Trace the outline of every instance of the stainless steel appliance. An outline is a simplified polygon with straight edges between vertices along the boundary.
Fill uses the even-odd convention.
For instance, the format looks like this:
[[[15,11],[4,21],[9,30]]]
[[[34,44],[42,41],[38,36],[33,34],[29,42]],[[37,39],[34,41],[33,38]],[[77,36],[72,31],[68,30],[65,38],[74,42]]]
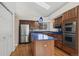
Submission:
[[[75,44],[77,43],[75,43],[76,39],[76,35],[74,34],[65,33],[64,36],[63,43],[67,45],[67,46],[72,48],[76,48]]]
[[[64,35],[62,36],[64,36],[63,43],[67,45],[67,46],[72,48],[76,48],[76,43],[75,42],[77,41],[76,34],[76,21],[67,21],[65,22],[64,23],[64,27],[63,25],[64,32],[63,30]]]
[[[64,32],[67,33],[75,33],[76,31],[76,21],[68,21],[64,23]]]
[[[22,43],[28,43],[29,41],[29,24],[21,24],[20,27],[20,39],[19,43],[21,44]]]
[[[54,24],[54,28],[59,28],[57,29],[61,28],[61,24]]]

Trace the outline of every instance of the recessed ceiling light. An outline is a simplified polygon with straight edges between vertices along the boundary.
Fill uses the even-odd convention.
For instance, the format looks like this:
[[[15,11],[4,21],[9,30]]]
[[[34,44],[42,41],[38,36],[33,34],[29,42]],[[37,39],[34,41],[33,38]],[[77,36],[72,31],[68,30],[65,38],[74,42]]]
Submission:
[[[48,10],[50,7],[47,3],[43,2],[35,2],[36,4]]]

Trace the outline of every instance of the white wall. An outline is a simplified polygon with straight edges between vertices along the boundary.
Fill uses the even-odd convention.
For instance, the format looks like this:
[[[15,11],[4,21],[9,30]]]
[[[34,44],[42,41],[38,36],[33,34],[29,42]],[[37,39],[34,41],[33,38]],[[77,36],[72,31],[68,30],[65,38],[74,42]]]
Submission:
[[[53,24],[54,22],[53,18],[51,21],[50,19],[50,26],[49,24],[50,28],[50,31],[57,32],[59,30],[55,28],[54,28]]]
[[[19,42],[19,18],[15,16],[15,48],[18,44]]]
[[[16,12],[16,3],[14,2],[3,2],[4,5],[12,12]]]
[[[19,23],[18,22],[17,20],[16,22],[15,11],[16,11],[15,7],[15,3],[13,3],[9,2],[11,3],[7,2],[8,3],[4,2],[4,5],[7,6],[7,7],[13,14],[14,15],[10,14],[0,3],[0,55],[2,55],[3,57],[3,55],[7,56],[10,55],[13,50],[15,50],[16,46],[18,43],[18,33],[17,35],[18,29],[17,28],[19,27],[17,27]],[[16,27],[16,25],[17,25],[17,26]],[[17,29],[17,30],[16,31],[16,29]]]
[[[14,47],[13,51],[15,49],[18,44],[18,43],[19,37],[18,39],[19,33],[18,35],[19,31],[19,18],[15,16],[17,16],[16,13],[16,3],[14,2],[3,2],[3,3],[13,14],[13,35],[14,41],[13,39],[14,44],[13,42]]]
[[[3,57],[3,55],[7,56],[10,55],[10,54],[13,49],[13,15],[10,13],[0,4],[0,55],[2,55]]]

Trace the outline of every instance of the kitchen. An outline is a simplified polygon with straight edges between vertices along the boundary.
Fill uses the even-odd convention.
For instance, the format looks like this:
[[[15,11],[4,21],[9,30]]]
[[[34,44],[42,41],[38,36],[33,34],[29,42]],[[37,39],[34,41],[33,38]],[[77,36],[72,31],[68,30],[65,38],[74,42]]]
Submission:
[[[12,44],[12,49],[14,50],[11,50],[10,55],[12,56],[78,56],[79,54],[79,35],[78,37],[79,31],[78,32],[79,28],[79,19],[78,21],[79,17],[79,3],[63,2],[46,2],[42,3],[30,2],[26,3],[28,2],[16,2],[12,3],[13,2],[1,2],[0,4],[0,8],[2,8],[6,11],[7,9],[8,11],[7,13],[12,11],[15,12],[16,12],[15,17],[14,15],[15,19],[14,24],[8,24],[11,25],[14,27],[13,30],[15,32],[12,32],[14,38],[13,39],[15,40],[9,40],[11,41],[6,43],[10,43],[7,45],[9,47],[8,45]],[[13,8],[9,9],[11,5],[7,5],[11,3],[14,7],[14,3],[15,4],[16,8],[16,9],[17,10],[13,11]],[[5,52],[7,53],[6,54],[4,53],[5,54],[0,54],[1,55],[7,55],[7,54],[9,55],[7,51],[8,49],[6,50],[1,50],[3,51],[1,53]],[[0,38],[5,40],[7,37],[4,35],[1,37]],[[1,43],[0,48],[3,44],[4,46],[4,48],[5,46],[6,48],[6,44]],[[5,19],[9,16],[4,13],[5,14],[1,17],[5,17],[3,16],[6,15]],[[7,27],[7,22],[3,22]],[[5,12],[1,9],[0,11],[1,12]],[[40,4],[44,6],[43,7],[41,6],[40,5]],[[5,29],[3,28],[1,29],[0,30],[3,31],[2,29]],[[1,27],[3,25],[1,24],[0,24]],[[11,30],[13,29],[8,28]],[[46,7],[44,5],[45,3]],[[33,6],[33,7],[30,6],[34,5]],[[55,4],[56,6],[56,7],[54,6]],[[10,15],[9,17],[11,17]],[[0,34],[2,34],[1,32]],[[8,31],[9,33],[9,30]]]
[[[29,39],[29,43],[31,43],[32,44],[33,49],[32,50],[33,50],[33,53],[37,53],[32,55],[37,55],[37,56],[44,55],[46,54],[46,55],[50,55],[50,54],[53,55],[54,53],[51,54],[51,52],[53,52],[54,50],[53,50],[54,48],[52,49],[52,47],[54,47],[54,46],[66,52],[66,53],[68,53],[69,55],[77,55],[77,52],[78,50],[77,50],[77,45],[78,43],[77,44],[78,41],[76,37],[77,36],[77,33],[76,33],[77,29],[76,30],[77,22],[76,21],[78,21],[78,20],[75,20],[75,17],[68,18],[68,21],[67,20],[63,19],[64,16],[61,16],[55,19],[53,27],[54,26],[54,28],[57,28],[58,29],[57,32],[54,31],[54,32],[53,31],[37,31],[31,28],[32,29],[32,31],[31,30],[29,36],[30,39]],[[35,22],[31,23],[33,27],[37,26],[36,24],[38,23],[39,25],[37,29],[39,28],[40,30],[42,29],[44,29],[44,25],[40,25],[40,23],[39,22],[35,23],[35,26],[33,26],[33,24]],[[47,54],[46,54],[46,51],[45,51],[46,50],[46,47],[49,49],[47,51],[50,50],[50,52],[49,53],[47,52]],[[24,21],[24,23],[23,23],[23,20],[20,21],[23,23],[24,26],[24,23],[27,24],[28,21]],[[48,45],[49,42],[52,42],[52,43],[49,44],[52,45],[52,47],[51,48]],[[43,47],[45,47],[45,48],[42,48],[40,45],[42,45],[42,44],[45,45]],[[41,53],[39,54],[39,52],[41,52],[43,50],[43,53]],[[45,42],[44,40],[47,40],[47,42]],[[40,29],[40,26],[43,27]],[[33,49],[35,49],[35,52],[34,51]],[[77,8],[76,6],[75,8]],[[26,32],[24,31],[24,33]],[[46,35],[48,35],[47,37]],[[48,41],[49,39],[50,41]],[[36,51],[36,49],[38,50]],[[50,49],[52,49],[52,51]],[[45,53],[45,54],[42,54]],[[22,31],[20,33],[21,33]],[[48,37],[48,36],[50,36]],[[51,37],[49,38],[49,37]],[[50,38],[52,38],[50,39]],[[31,40],[33,40],[31,41]],[[53,41],[55,41],[53,42]],[[36,45],[34,46],[34,45]],[[40,47],[38,48],[38,47]],[[74,11],[73,12],[74,12]],[[64,20],[64,21],[63,20]],[[32,21],[31,21],[32,22]],[[64,22],[65,21],[65,22]],[[25,22],[26,22],[26,23]],[[21,24],[22,25],[22,24]],[[45,28],[46,29],[46,28]],[[34,30],[34,31],[33,30]],[[28,32],[28,31],[27,31]],[[21,37],[21,36],[20,36]],[[25,42],[25,41],[24,42]],[[43,43],[44,43],[44,44]],[[35,48],[34,48],[35,47]],[[44,49],[44,50],[43,50]],[[41,51],[40,50],[41,50]],[[44,52],[45,51],[45,52]]]
[[[20,22],[21,26],[23,24],[31,24],[28,26],[33,26],[29,28],[31,28],[29,36],[29,39],[30,37],[29,41],[32,45],[31,49],[33,53],[32,55],[35,55],[33,56],[38,55],[36,56],[45,55],[54,55],[54,52],[52,51],[54,51],[54,48],[52,48],[53,47],[55,46],[56,47],[62,50],[70,55],[74,55],[72,56],[78,55],[78,41],[77,37],[79,37],[77,35],[78,31],[77,33],[78,27],[77,29],[78,23],[76,22],[78,22],[77,18],[78,20],[78,6],[75,7],[65,12],[60,16],[54,19],[53,26],[55,31],[49,31],[50,25],[49,27],[50,23],[49,22],[45,23],[47,22],[44,22],[44,17],[39,17],[38,16],[37,21],[29,21],[21,20]],[[51,39],[48,37],[53,37]],[[49,42],[53,42],[49,44],[48,45]],[[42,45],[43,45],[43,47],[39,46]],[[22,32],[21,30],[20,34]],[[43,40],[47,39],[46,40],[46,41]],[[51,47],[51,45],[53,46]],[[52,52],[53,52],[53,53],[50,53]],[[47,35],[49,36],[46,36]],[[51,41],[48,41],[49,40]],[[50,45],[50,48],[49,46]]]

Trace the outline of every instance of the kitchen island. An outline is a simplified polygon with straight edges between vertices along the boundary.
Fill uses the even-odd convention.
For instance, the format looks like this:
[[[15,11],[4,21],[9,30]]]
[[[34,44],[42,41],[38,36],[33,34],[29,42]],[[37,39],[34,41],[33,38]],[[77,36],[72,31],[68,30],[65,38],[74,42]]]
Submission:
[[[32,55],[35,56],[53,56],[54,54],[54,40],[56,40],[56,38],[52,37],[42,33],[37,33],[33,32],[32,34],[31,32],[31,41],[32,39],[31,47]]]

